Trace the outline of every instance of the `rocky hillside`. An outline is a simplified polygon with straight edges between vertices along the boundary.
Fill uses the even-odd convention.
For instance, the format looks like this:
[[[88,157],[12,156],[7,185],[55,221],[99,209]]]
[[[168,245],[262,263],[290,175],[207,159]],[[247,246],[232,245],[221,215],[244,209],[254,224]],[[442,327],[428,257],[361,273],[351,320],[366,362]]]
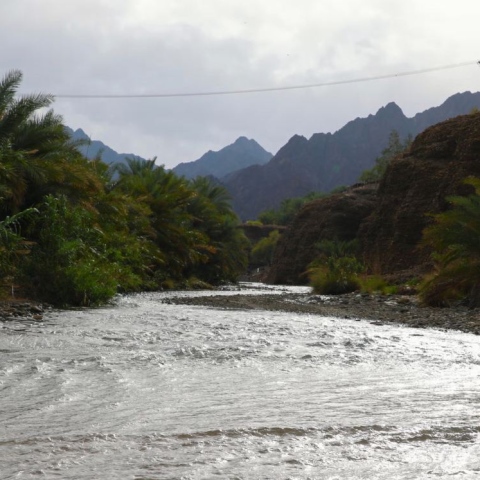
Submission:
[[[229,145],[218,151],[210,151],[204,154],[200,159],[191,162],[178,164],[173,170],[177,175],[192,179],[198,176],[213,176],[220,179],[238,170],[243,169],[252,165],[262,165],[266,163],[271,159],[273,155],[258,144],[255,140],[244,137],[239,137],[233,144]]]
[[[447,196],[470,193],[472,189],[461,182],[469,175],[480,177],[480,113],[456,117],[431,127],[416,137],[409,151],[393,160],[377,190],[375,185],[356,186],[346,192],[312,202],[303,208],[285,233],[277,248],[273,265],[268,278],[271,283],[297,284],[306,282],[304,271],[315,256],[314,244],[322,239],[349,240],[353,238],[359,238],[365,262],[372,272],[385,275],[393,274],[407,278],[424,272],[431,268],[430,252],[418,247],[422,232],[431,220],[430,214],[444,211],[448,206]]]
[[[327,192],[340,185],[351,185],[357,182],[362,171],[373,166],[375,159],[387,145],[389,135],[392,130],[397,130],[403,140],[408,134],[415,136],[429,126],[457,115],[468,113],[475,107],[480,107],[480,93],[465,92],[451,97],[440,106],[418,114],[411,118],[407,118],[395,103],[391,103],[379,110],[375,115],[355,119],[333,134],[317,133],[309,139],[296,135],[264,166],[255,165],[232,174],[224,183],[232,195],[235,210],[243,220],[255,219],[261,211],[272,208],[277,208],[283,199],[302,196],[312,191]]]
[[[449,206],[446,197],[451,195],[466,194],[473,192],[472,187],[464,185],[462,181],[468,176],[480,177],[480,113],[470,115],[460,116],[433,126],[417,136],[409,152],[399,157],[392,162],[379,186],[378,197],[374,211],[360,227],[359,238],[363,246],[364,256],[367,263],[375,273],[387,274],[420,267],[428,269],[430,262],[430,252],[418,247],[423,230],[431,220],[429,214],[441,212]]]

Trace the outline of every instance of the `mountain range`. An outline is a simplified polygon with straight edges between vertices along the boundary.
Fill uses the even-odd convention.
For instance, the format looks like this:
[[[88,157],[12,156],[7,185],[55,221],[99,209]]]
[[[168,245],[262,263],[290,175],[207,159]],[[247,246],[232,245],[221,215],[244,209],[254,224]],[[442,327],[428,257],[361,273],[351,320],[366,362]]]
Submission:
[[[221,180],[233,172],[257,164],[262,165],[267,163],[274,155],[265,150],[254,140],[241,136],[233,143],[217,151],[209,151],[200,158],[194,161],[181,163],[172,169],[175,173],[188,179],[192,179],[198,176],[209,176]],[[111,164],[121,162],[125,162],[126,158],[142,159],[142,157],[129,153],[118,153],[107,145],[98,140],[93,140],[80,128],[75,130],[65,127],[74,141],[78,141],[82,143],[79,148],[83,155],[90,159],[100,155],[104,163]]]
[[[375,164],[375,160],[387,146],[390,133],[395,129],[402,139],[410,135],[415,136],[430,126],[450,118],[467,113],[480,106],[480,93],[464,92],[451,96],[441,105],[417,114],[411,118],[407,118],[397,104],[391,103],[379,109],[376,114],[351,121],[335,133],[316,133],[309,139],[295,134],[267,164],[251,166],[231,174],[223,183],[232,195],[234,209],[242,220],[256,219],[259,213],[267,209],[277,208],[284,199],[303,196],[313,191],[328,192],[341,185],[351,185],[357,182],[361,173]]]

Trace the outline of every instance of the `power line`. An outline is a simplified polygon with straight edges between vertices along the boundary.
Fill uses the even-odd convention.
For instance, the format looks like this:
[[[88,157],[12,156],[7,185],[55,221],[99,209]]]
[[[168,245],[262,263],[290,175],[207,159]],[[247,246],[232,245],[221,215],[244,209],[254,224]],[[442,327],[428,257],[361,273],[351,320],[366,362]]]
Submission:
[[[59,94],[53,96],[57,98],[88,99],[112,99],[145,98],[161,98],[184,97],[217,96],[268,92],[305,89],[367,82],[391,78],[418,75],[426,73],[451,69],[474,65],[480,65],[480,61],[469,61],[460,63],[403,72],[392,74],[380,75],[368,77],[319,83],[300,85],[278,87],[256,88],[252,89],[232,90],[206,91],[202,92],[166,93],[128,94]]]

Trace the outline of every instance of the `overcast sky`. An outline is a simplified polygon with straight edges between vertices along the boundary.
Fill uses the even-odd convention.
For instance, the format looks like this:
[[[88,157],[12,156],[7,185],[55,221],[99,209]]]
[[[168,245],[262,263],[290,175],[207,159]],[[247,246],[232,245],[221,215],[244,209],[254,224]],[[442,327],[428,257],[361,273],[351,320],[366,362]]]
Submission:
[[[480,90],[480,67],[474,64],[480,60],[480,1],[474,0],[235,0],[0,0],[0,74],[18,68],[25,74],[20,93],[42,92],[57,95],[80,94],[163,94],[255,89],[322,83],[393,74],[469,62],[471,65],[411,76],[402,76],[374,81],[304,89],[233,95],[165,98],[83,99],[57,98],[53,107],[71,128],[82,128],[91,138],[100,140],[119,152],[134,153],[147,158],[158,157],[158,163],[171,167],[178,163],[195,160],[208,150],[218,150],[243,135],[254,139],[274,154],[294,133],[308,137],[317,132],[334,132],[354,118],[368,116],[392,100],[409,116],[439,104],[457,92]]]

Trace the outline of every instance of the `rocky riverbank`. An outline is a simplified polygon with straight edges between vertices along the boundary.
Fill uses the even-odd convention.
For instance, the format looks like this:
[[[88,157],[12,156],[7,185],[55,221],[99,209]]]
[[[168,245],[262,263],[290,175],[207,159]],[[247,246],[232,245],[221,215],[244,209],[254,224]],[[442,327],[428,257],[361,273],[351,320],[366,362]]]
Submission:
[[[287,293],[282,294],[236,295],[227,296],[217,295],[189,298],[178,296],[171,297],[165,302],[177,304],[197,305],[225,309],[253,309],[311,314],[346,319],[365,319],[376,325],[393,322],[416,328],[429,328],[451,329],[480,335],[480,309],[473,310],[460,306],[453,308],[434,308],[421,306],[416,296],[412,295],[375,295],[354,293],[336,296],[325,296],[309,294]]]
[[[42,321],[45,311],[51,307],[32,301],[16,300],[10,300],[0,301],[0,321],[25,320]]]

